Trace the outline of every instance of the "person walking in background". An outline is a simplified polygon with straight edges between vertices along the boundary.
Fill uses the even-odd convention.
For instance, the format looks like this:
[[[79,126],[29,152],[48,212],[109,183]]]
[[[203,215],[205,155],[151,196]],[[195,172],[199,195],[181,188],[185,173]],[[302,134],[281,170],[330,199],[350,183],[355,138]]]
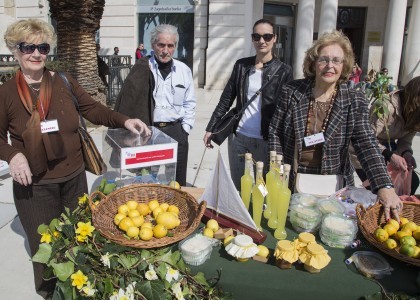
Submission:
[[[263,161],[267,167],[268,149],[268,128],[278,100],[276,96],[283,84],[293,79],[292,68],[273,56],[273,47],[278,37],[274,34],[274,26],[269,20],[261,19],[253,25],[252,42],[256,52],[255,56],[243,58],[236,61],[230,78],[226,86],[206,128],[206,132],[203,139],[206,148],[213,148],[211,141],[211,136],[217,122],[228,112],[236,98],[236,111],[240,111],[246,102],[273,76],[273,79],[246,109],[235,128],[234,133],[228,137],[229,160],[231,176],[236,188],[240,191],[240,179],[243,174],[244,154],[249,151],[256,161]]]
[[[412,142],[417,132],[420,132],[420,75],[410,80],[403,89],[395,91],[390,93],[390,101],[384,104],[389,112],[386,118],[379,118],[373,111],[373,106],[371,107],[370,118],[370,123],[376,135],[381,152],[387,164],[391,164],[394,169],[406,172],[409,170],[417,167],[416,162],[413,156]],[[352,162],[360,179],[364,182],[367,178],[366,174],[359,163],[353,159]],[[419,179],[416,173],[413,171],[411,185],[411,194],[413,196],[419,185]]]
[[[188,66],[178,60],[172,59],[179,40],[177,28],[171,25],[161,24],[154,28],[151,33],[151,43],[154,54],[151,58],[146,57],[139,59],[132,68],[116,101],[115,110],[130,116],[140,117],[148,124],[156,127],[178,142],[178,150],[176,170],[176,179],[182,187],[186,185],[187,166],[189,145],[188,136],[194,124],[196,101],[192,73]]]
[[[139,44],[139,45],[136,50],[135,55],[136,60],[141,59],[139,58],[145,57],[147,52],[144,47],[144,44]]]
[[[119,55],[119,48],[118,47],[114,47],[114,51],[113,55]]]
[[[291,187],[294,191],[295,174],[343,175],[345,185],[354,185],[353,170],[349,158],[349,144],[352,143],[357,156],[371,183],[372,191],[377,194],[385,209],[385,217],[387,221],[392,216],[399,220],[399,215],[402,211],[403,205],[395,192],[383,159],[370,126],[368,112],[368,103],[363,92],[349,88],[347,84],[347,78],[354,64],[354,55],[350,41],[342,32],[334,31],[324,34],[307,50],[303,65],[305,79],[295,80],[282,87],[279,102],[271,122],[269,132],[269,148],[283,155],[284,163],[293,165],[290,180]]]
[[[356,62],[355,62],[352,68],[352,70],[349,77],[349,85],[352,89],[353,88],[360,82],[360,77],[362,73],[362,69],[360,68]]]
[[[21,222],[28,239],[31,257],[37,252],[41,237],[37,232],[39,224],[49,224],[53,218],[58,218],[68,207],[71,211],[78,207],[78,198],[88,192],[85,168],[78,129],[79,125],[79,113],[72,99],[73,94],[77,99],[82,116],[93,123],[111,127],[126,128],[135,133],[150,135],[150,130],[140,119],[132,119],[109,109],[93,99],[69,74],[65,74],[72,88],[71,92],[60,75],[45,68],[48,53],[56,43],[56,37],[53,27],[40,19],[18,20],[7,27],[4,37],[7,47],[13,54],[20,67],[15,76],[0,86],[0,159],[8,162],[13,182],[13,190],[14,202]],[[51,299],[55,286],[55,280],[43,280],[43,272],[45,265],[33,262],[35,287],[37,293],[47,299]],[[7,144],[9,131],[11,144]]]
[[[108,83],[107,78],[106,76],[110,74],[110,71],[108,66],[103,59],[99,56],[100,44],[96,44],[97,59],[98,69],[98,74],[100,78],[105,86],[106,87],[108,87]]]

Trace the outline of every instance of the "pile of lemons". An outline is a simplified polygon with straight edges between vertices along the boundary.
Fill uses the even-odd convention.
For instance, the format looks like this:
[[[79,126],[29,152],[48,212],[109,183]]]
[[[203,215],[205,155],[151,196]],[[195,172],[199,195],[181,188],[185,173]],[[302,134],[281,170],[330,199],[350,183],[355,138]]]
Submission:
[[[377,228],[374,232],[375,239],[379,242],[384,243],[386,247],[390,249],[394,249],[400,253],[411,257],[420,259],[420,226],[404,217],[400,217],[401,225],[395,220],[391,219],[382,227]]]
[[[139,203],[134,200],[130,200],[125,203],[120,205],[117,213],[114,217],[114,222],[125,234],[129,239],[139,239],[145,241],[151,240],[153,238],[162,238],[169,235],[170,231],[180,225],[179,214],[179,208],[175,205],[170,205],[164,202],[160,204],[157,200],[152,200],[147,203]]]

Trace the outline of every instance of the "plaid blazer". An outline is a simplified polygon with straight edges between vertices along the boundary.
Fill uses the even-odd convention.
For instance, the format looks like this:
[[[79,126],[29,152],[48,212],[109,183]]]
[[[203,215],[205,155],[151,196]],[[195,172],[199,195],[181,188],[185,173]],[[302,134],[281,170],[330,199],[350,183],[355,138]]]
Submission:
[[[387,172],[385,162],[377,145],[376,139],[369,122],[369,115],[368,104],[363,92],[349,89],[346,84],[341,84],[338,89],[337,94],[324,135],[325,139],[321,167],[317,169],[298,166],[298,172],[316,174],[333,174],[344,175],[346,185],[354,185],[353,168],[350,162],[348,149],[351,142],[371,184],[371,188],[375,193],[378,189],[388,185],[393,186]],[[269,128],[269,144],[270,150],[274,150],[278,153],[283,155],[284,162],[293,166],[295,149],[296,144],[299,156],[302,149],[308,109],[309,109],[309,101],[312,96],[312,80],[308,79],[293,80],[283,87],[279,96],[278,104]],[[290,180],[294,183],[294,174],[297,170],[292,170]]]

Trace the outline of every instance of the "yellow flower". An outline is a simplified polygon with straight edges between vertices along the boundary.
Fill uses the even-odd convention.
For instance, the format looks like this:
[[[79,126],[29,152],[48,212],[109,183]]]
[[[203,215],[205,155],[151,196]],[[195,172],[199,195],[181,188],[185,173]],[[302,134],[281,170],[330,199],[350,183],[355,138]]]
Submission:
[[[91,225],[91,222],[90,221],[86,223],[80,222],[78,222],[76,232],[77,233],[82,236],[92,236],[92,232],[96,229]]]
[[[43,233],[41,234],[42,236],[40,242],[43,243],[44,243],[44,242],[49,244],[50,243],[51,243],[52,238],[51,234],[47,233]]]
[[[80,206],[84,205],[87,201],[88,200],[88,196],[89,195],[85,194],[81,197],[78,197],[78,202],[79,206]]]
[[[60,232],[56,230],[55,232],[54,230],[53,236],[56,238],[60,237]]]
[[[87,236],[79,235],[76,236],[78,242],[85,242],[87,240]]]
[[[83,288],[83,287],[88,281],[88,277],[83,274],[79,269],[77,272],[72,274],[71,276],[72,282],[72,286],[76,286],[79,290]]]

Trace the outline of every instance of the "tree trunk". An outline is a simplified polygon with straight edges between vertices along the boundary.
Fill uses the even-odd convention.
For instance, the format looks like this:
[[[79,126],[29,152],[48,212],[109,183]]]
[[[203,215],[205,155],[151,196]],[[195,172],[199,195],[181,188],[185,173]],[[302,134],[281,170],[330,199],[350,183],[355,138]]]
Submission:
[[[96,54],[95,34],[100,27],[100,22],[104,10],[105,0],[49,0],[51,17],[57,22],[57,54],[60,61],[67,62],[69,66],[69,71],[92,97],[106,105],[105,88],[98,75],[98,68]]]

